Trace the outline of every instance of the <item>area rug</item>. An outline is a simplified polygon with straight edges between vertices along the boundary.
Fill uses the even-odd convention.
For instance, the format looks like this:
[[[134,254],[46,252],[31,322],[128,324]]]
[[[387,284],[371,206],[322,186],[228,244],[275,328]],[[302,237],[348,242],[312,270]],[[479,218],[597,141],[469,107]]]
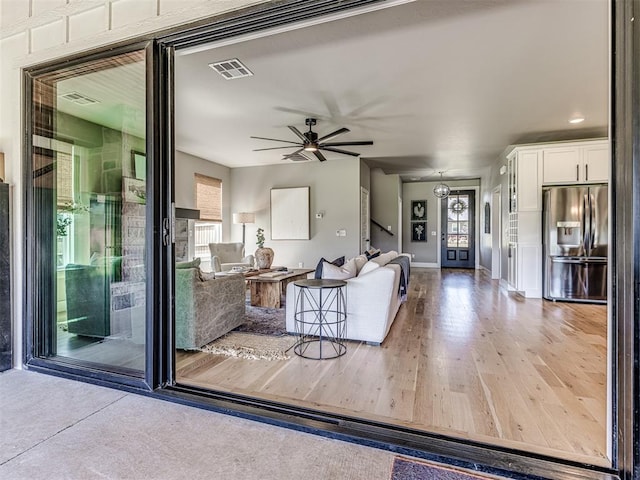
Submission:
[[[241,325],[233,330],[235,332],[254,333],[252,334],[275,336],[283,336],[287,335],[285,323],[285,309],[254,307],[247,303],[245,310],[245,322]]]
[[[395,457],[392,469],[391,480],[479,480],[496,479],[502,477],[490,476],[479,476],[480,474],[469,473],[456,469],[452,467],[416,461],[400,457]]]
[[[233,331],[207,344],[199,350],[205,353],[243,358],[253,360],[286,360],[290,358],[290,353],[295,342],[295,337],[290,335],[278,336],[272,336]]]

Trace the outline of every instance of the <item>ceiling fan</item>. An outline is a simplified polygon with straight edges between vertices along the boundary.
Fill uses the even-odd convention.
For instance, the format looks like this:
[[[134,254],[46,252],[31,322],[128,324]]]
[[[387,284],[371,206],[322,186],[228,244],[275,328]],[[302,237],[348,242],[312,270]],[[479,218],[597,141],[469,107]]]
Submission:
[[[289,146],[254,149],[254,151],[261,151],[299,147],[296,151],[285,155],[285,158],[293,159],[307,152],[311,153],[317,157],[319,161],[326,161],[325,157],[321,152],[321,150],[353,156],[358,156],[361,154],[334,147],[346,146],[365,145],[373,145],[373,141],[326,142],[329,140],[341,134],[351,131],[344,127],[319,138],[317,133],[312,131],[312,128],[317,122],[315,118],[307,118],[304,123],[309,126],[309,130],[303,133],[294,126],[287,126],[301,140],[300,142],[253,136],[251,138],[282,142],[293,144]]]

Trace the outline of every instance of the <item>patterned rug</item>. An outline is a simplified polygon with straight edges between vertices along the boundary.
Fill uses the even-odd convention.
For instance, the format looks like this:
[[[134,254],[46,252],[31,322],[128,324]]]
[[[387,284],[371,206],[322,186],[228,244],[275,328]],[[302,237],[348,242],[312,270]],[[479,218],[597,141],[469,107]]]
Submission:
[[[295,337],[287,334],[285,324],[285,309],[254,307],[247,301],[245,313],[245,322],[227,334],[199,349],[206,353],[236,357],[253,360],[285,360],[289,358],[292,351],[292,347],[295,342]]]
[[[272,336],[232,331],[203,347],[199,350],[205,353],[235,357],[252,360],[285,360],[289,359],[292,352],[292,348],[295,342],[295,337],[289,335],[281,336]]]
[[[272,308],[253,307],[247,302],[245,312],[245,322],[234,330],[234,332],[252,333],[260,335],[279,336],[287,335],[285,323],[285,308],[276,309]]]
[[[406,458],[396,457],[393,464],[390,480],[483,480],[504,478],[490,475],[468,472],[451,467],[411,460]]]

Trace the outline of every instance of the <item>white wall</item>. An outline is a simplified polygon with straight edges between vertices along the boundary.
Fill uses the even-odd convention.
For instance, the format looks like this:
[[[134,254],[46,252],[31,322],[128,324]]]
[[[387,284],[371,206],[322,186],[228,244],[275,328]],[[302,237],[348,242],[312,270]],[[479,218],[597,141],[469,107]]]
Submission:
[[[22,85],[21,69],[30,66],[156,31],[263,2],[264,0],[81,0],[0,0],[0,105],[0,152],[5,153],[6,171],[5,182],[13,184],[12,195],[12,244],[13,338],[14,366],[20,367],[22,362],[22,291],[19,287],[23,282],[23,262],[22,241],[24,230],[22,221],[24,192],[21,177],[23,127],[21,123]]]
[[[235,168],[231,170],[231,211],[255,212],[257,223],[246,226],[246,252],[253,252],[256,248],[256,231],[260,227],[265,230],[265,246],[272,248],[275,252],[274,265],[296,267],[302,262],[306,268],[314,268],[321,256],[330,260],[343,255],[350,257],[356,256],[359,252],[360,163],[359,159],[346,158],[338,160],[331,160],[324,162],[306,162],[258,167]],[[271,240],[270,219],[270,188],[310,186],[310,240]],[[241,225],[232,225],[231,241],[241,241]],[[343,237],[336,237],[336,231],[340,229],[345,229],[347,234]],[[314,218],[317,212],[323,212],[323,219]]]

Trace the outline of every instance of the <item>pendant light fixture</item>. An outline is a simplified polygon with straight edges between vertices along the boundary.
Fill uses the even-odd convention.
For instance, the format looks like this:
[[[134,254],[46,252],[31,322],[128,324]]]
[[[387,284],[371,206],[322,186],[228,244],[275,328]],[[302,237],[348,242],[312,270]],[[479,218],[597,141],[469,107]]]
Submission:
[[[438,198],[443,199],[448,197],[450,193],[450,187],[444,183],[442,178],[443,172],[439,172],[440,176],[440,183],[435,186],[433,190],[434,195]]]

